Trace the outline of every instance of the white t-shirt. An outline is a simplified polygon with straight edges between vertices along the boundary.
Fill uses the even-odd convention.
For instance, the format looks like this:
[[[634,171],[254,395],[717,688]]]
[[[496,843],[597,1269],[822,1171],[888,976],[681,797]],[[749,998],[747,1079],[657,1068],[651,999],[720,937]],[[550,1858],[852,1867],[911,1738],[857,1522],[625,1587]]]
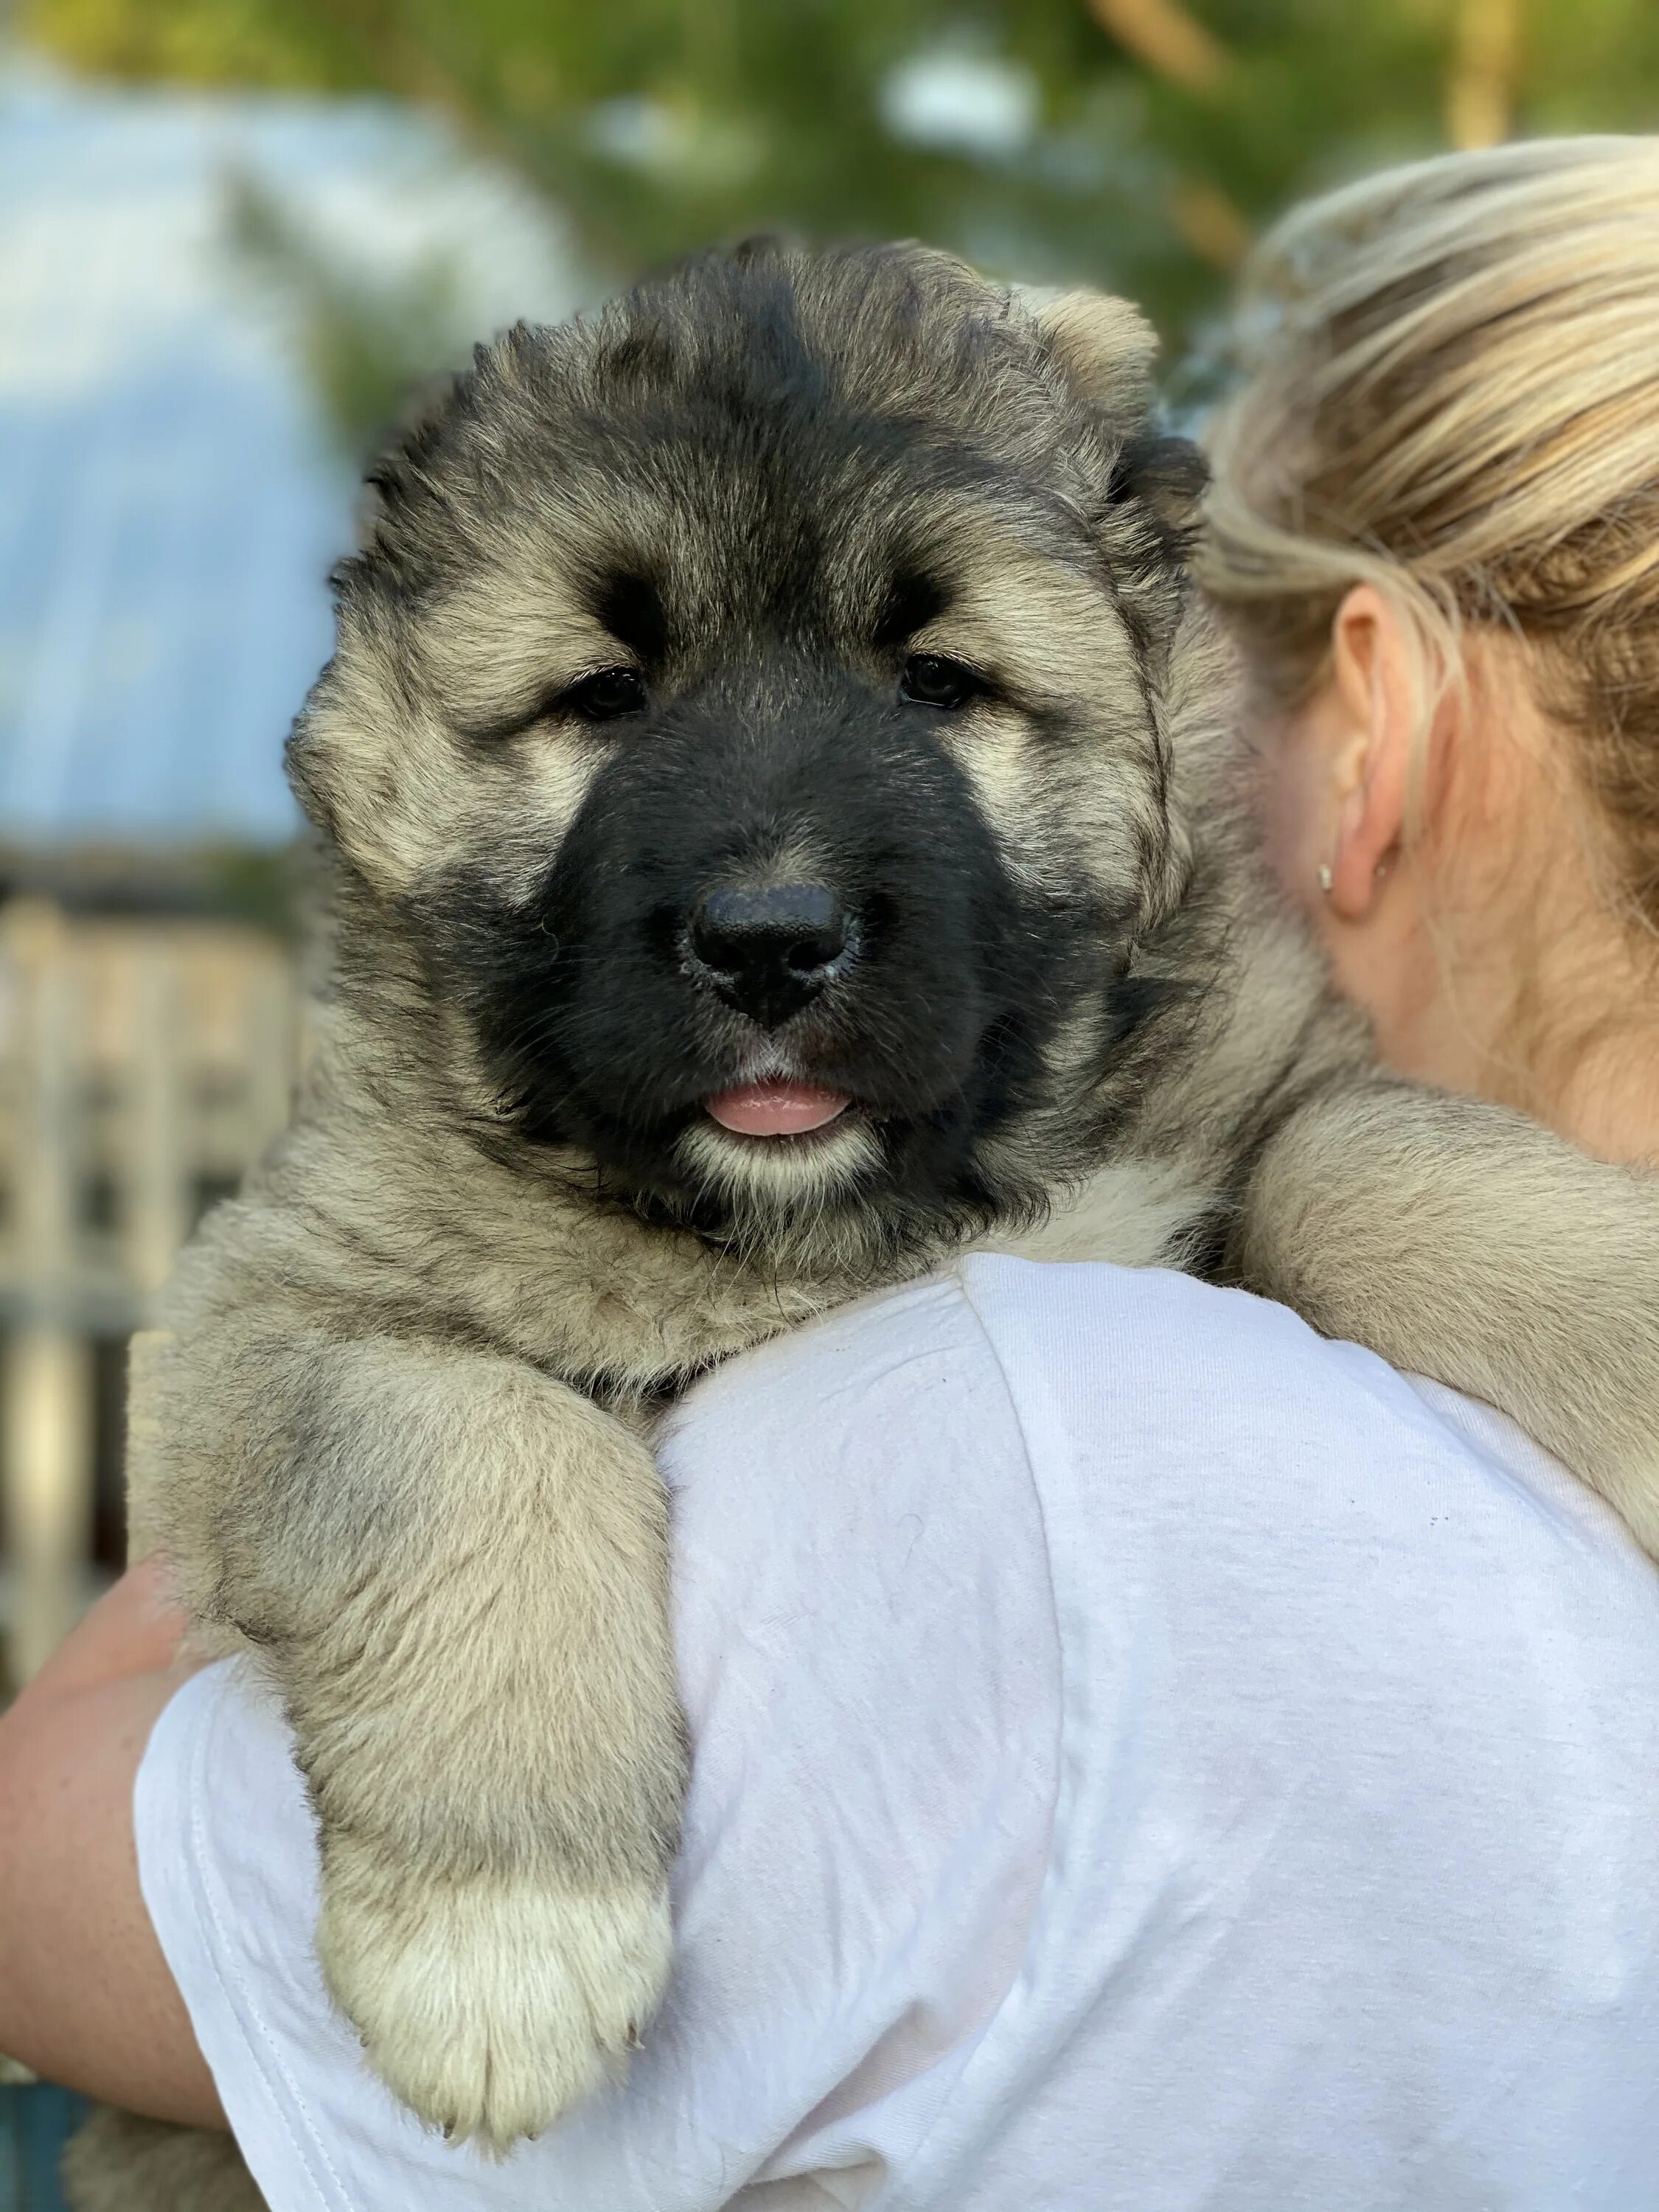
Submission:
[[[848,1310],[723,1370],[693,1394],[664,1458],[675,1493],[678,1647],[696,1759],[677,1889],[678,1976],[629,2081],[499,2165],[422,2130],[371,2076],[309,1954],[317,1881],[311,1817],[279,1718],[240,1668],[212,1669],[183,1689],[155,1729],[137,1788],[139,1859],[148,1905],[231,2119],[274,2212],[763,2212],[856,2206],[901,2212],[1634,2212],[1659,2204],[1659,1578],[1603,1507],[1498,1416],[1311,1334],[1287,1310],[1170,1275],[976,1257],[947,1275]]]

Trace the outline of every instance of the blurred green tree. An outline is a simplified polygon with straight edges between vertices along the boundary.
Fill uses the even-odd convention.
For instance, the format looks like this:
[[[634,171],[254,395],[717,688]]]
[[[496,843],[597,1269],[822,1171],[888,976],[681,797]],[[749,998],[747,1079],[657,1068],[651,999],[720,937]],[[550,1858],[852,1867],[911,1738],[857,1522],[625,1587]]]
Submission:
[[[472,141],[512,163],[570,211],[600,271],[621,277],[712,240],[776,226],[811,236],[917,234],[1026,277],[1106,283],[1146,301],[1170,340],[1190,340],[1261,219],[1291,197],[1377,161],[1533,129],[1650,128],[1659,115],[1659,11],[1651,0],[24,0],[23,32],[77,64],[131,77],[389,92],[442,108]]]

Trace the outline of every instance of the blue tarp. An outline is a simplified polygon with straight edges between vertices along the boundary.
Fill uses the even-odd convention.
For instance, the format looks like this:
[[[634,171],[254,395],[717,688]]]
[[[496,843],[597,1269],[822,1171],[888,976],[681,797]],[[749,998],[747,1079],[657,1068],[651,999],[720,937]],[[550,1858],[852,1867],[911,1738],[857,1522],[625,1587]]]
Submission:
[[[98,88],[15,65],[0,75],[0,846],[283,841],[295,823],[279,766],[285,729],[329,647],[325,569],[348,543],[351,485],[330,448],[290,343],[228,240],[227,180],[237,172],[320,214],[377,269],[441,244],[472,287],[468,337],[518,313],[560,313],[568,307],[568,266],[545,212],[514,205],[508,185],[468,170],[432,125],[381,103]]]
[[[33,2087],[0,2087],[0,2212],[66,2212],[58,2180],[58,2168],[64,2145],[88,2110],[82,2100],[43,2083]]]
[[[224,104],[66,91],[27,82],[0,84],[0,842],[283,840],[294,824],[278,759],[285,727],[328,647],[325,570],[348,536],[349,488],[325,452],[309,400],[276,336],[251,315],[223,232],[226,161],[263,137],[266,159],[314,159],[331,126],[279,112],[228,118]]]

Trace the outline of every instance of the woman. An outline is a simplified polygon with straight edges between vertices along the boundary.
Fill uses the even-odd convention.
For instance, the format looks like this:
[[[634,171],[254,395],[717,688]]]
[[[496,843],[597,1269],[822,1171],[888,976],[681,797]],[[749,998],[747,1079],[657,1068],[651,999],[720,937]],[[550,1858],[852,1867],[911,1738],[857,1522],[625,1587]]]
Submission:
[[[1645,2203],[1659,2154],[1659,1581],[1606,1510],[1495,1416],[1310,1334],[1282,1310],[1173,1277],[976,1260],[738,1362],[694,1394],[665,1455],[675,1489],[678,1645],[696,1758],[678,1881],[679,1974],[626,2087],[497,2166],[423,2135],[370,2078],[309,1960],[314,1846],[280,1719],[234,1670],[176,1685],[150,1583],[133,1578],[0,1728],[0,2047],[159,2117],[232,2121],[272,2209],[949,2206],[955,2212],[1521,2207]],[[1237,629],[1255,682],[1261,796],[1273,852],[1394,1066],[1520,1103],[1610,1158],[1659,1153],[1659,1006],[1647,957],[1659,896],[1659,371],[1654,365],[1659,152],[1650,142],[1587,142],[1447,160],[1359,187],[1292,217],[1261,258],[1252,375],[1223,428],[1206,578]]]
[[[1401,1073],[1515,1104],[1607,1158],[1652,1158],[1659,1027],[1659,379],[1653,374],[1659,139],[1601,139],[1522,145],[1383,176],[1293,213],[1264,243],[1243,309],[1254,374],[1219,428],[1203,574],[1237,630],[1255,690],[1272,843],[1282,877],[1328,946],[1339,983],[1372,1015],[1381,1057]]]

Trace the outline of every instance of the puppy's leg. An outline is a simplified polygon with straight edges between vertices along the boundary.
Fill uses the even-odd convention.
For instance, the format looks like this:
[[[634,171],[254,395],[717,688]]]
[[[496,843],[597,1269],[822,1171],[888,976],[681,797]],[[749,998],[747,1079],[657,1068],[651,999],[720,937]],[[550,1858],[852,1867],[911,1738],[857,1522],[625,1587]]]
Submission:
[[[1596,1163],[1517,1113],[1377,1076],[1337,1084],[1309,1097],[1279,1128],[1260,1153],[1243,1198],[1232,1259],[1243,1281],[1297,1308],[1324,1334],[1366,1344],[1398,1367],[1422,1373],[1498,1406],[1607,1498],[1648,1552],[1659,1558],[1659,1178]]]
[[[201,1496],[209,1528],[163,1532],[202,1608],[229,1622],[264,1654],[284,1698],[319,1820],[323,1893],[318,1948],[330,1986],[386,2083],[427,2121],[498,2149],[543,2127],[620,2065],[660,2000],[670,1955],[665,1877],[674,1846],[684,1765],[666,1611],[665,1505],[650,1455],[623,1425],[571,1389],[514,1360],[387,1338],[332,1340],[252,1340],[209,1359],[200,1342],[173,1347],[161,1401],[194,1407],[198,1433],[169,1447],[197,1456],[172,1486],[173,1501]]]
[[[106,2108],[96,2109],[68,2145],[61,2165],[64,2194],[73,2212],[266,2212],[265,2204],[229,2135],[175,2126]]]

